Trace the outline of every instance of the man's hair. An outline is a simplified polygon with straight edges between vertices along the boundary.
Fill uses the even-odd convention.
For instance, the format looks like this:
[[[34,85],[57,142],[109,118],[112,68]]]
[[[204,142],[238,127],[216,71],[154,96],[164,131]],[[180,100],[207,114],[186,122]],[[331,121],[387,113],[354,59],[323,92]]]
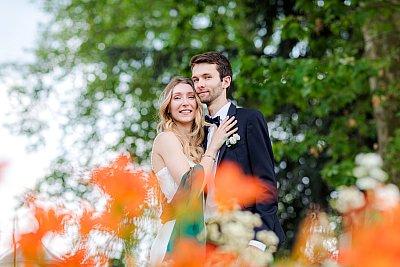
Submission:
[[[217,66],[216,68],[219,73],[221,82],[225,76],[230,76],[232,81],[232,69],[231,65],[229,61],[225,56],[220,53],[212,51],[209,52],[207,52],[200,54],[196,55],[191,58],[190,63],[191,69],[193,69],[194,65],[204,63],[212,64],[216,64]]]

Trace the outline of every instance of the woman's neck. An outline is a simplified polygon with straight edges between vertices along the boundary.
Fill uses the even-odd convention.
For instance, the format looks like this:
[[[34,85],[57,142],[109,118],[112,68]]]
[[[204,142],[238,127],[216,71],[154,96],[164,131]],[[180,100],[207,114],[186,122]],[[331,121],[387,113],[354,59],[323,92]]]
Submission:
[[[186,135],[190,134],[191,130],[191,125],[187,124],[188,125],[184,124],[186,125],[178,124],[176,124],[177,128],[177,130],[185,136],[188,136]]]

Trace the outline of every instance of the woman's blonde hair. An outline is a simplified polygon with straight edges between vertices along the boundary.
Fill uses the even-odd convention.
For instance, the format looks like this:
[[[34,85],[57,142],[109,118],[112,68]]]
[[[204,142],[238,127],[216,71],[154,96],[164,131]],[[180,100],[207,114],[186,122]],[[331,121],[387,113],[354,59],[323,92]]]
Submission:
[[[204,152],[202,145],[205,136],[203,128],[204,122],[204,114],[201,101],[199,97],[195,93],[195,97],[197,105],[196,115],[191,128],[191,132],[188,134],[181,133],[178,129],[174,120],[169,111],[169,108],[172,97],[172,92],[175,87],[179,84],[187,84],[191,86],[194,92],[194,85],[192,79],[177,76],[172,78],[168,85],[164,89],[161,95],[161,103],[160,107],[159,112],[160,121],[157,127],[158,133],[166,131],[170,131],[174,133],[180,141],[182,145],[184,154],[191,160],[196,163],[199,163]]]

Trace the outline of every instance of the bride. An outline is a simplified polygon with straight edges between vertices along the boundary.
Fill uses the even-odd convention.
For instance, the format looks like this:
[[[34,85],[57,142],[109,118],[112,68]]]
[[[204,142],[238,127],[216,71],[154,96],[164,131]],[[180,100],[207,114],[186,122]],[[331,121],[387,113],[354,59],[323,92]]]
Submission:
[[[205,125],[202,104],[195,92],[192,80],[188,78],[174,77],[165,88],[161,96],[161,104],[159,113],[160,121],[158,128],[159,133],[154,141],[151,155],[152,169],[156,175],[161,191],[165,198],[166,205],[163,205],[162,225],[158,232],[150,252],[150,266],[156,266],[163,262],[166,254],[174,248],[175,242],[181,238],[192,238],[196,241],[196,236],[204,232],[203,199],[203,188],[207,182],[205,178],[212,175],[217,154],[225,139],[237,131],[234,127],[236,123],[234,117],[225,119],[215,131],[211,142],[205,152],[202,146],[204,135],[203,125]],[[180,216],[175,210],[182,205],[189,211],[190,216]],[[194,212],[197,208],[198,213]]]

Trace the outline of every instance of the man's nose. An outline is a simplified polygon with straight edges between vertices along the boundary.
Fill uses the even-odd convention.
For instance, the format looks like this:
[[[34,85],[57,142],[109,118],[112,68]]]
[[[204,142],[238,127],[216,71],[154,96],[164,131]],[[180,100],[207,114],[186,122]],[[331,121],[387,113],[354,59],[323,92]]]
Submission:
[[[203,88],[204,86],[204,81],[203,80],[199,80],[196,85],[198,86],[196,87]]]

